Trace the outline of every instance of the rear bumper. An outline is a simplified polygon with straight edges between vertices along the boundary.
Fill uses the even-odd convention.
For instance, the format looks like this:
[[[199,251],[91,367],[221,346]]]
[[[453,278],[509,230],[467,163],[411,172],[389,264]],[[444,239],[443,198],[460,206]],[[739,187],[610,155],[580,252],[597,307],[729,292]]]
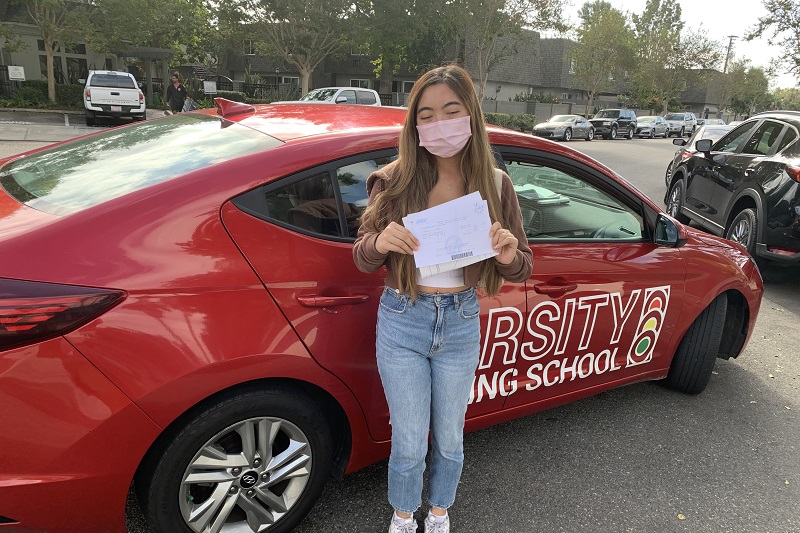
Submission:
[[[62,337],[31,346],[0,352],[0,423],[5,428],[0,437],[0,514],[14,522],[0,525],[0,531],[64,533],[125,532],[125,506],[128,490],[139,462],[160,431],[152,421]]]
[[[86,102],[85,105],[85,110],[93,112],[96,116],[115,117],[143,117],[146,111],[146,107],[143,103],[141,106],[116,106],[113,108],[120,107],[119,111],[113,110],[111,105],[97,104]]]

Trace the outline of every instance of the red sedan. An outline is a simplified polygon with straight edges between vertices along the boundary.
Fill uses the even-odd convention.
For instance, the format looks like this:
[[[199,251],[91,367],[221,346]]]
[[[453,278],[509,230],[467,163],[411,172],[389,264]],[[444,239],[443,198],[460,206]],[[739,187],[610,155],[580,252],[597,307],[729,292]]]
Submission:
[[[363,274],[353,265],[351,248],[366,201],[365,178],[393,159],[405,110],[359,106],[270,105],[253,107],[219,99],[218,109],[175,115],[91,135],[0,161],[0,498],[0,531],[123,532],[126,497],[132,484],[154,532],[288,532],[311,508],[329,476],[353,472],[388,455],[391,431],[374,355],[376,309],[385,273]],[[660,380],[676,390],[697,394],[706,386],[717,358],[738,357],[752,333],[764,288],[756,266],[741,246],[679,224],[610,169],[568,147],[509,130],[489,128],[499,163],[513,179],[534,257],[533,274],[525,283],[506,283],[497,297],[482,299],[482,354],[468,411],[467,430],[474,430],[641,380]]]

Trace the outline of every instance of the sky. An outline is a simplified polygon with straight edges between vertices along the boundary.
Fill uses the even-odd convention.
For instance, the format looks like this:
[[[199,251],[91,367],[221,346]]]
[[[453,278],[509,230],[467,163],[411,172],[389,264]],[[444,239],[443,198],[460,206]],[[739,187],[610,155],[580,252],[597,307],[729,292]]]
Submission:
[[[780,48],[768,45],[766,37],[747,42],[743,38],[749,29],[753,28],[758,18],[765,15],[766,11],[761,0],[676,0],[682,9],[682,16],[686,28],[699,29],[702,23],[703,30],[709,38],[721,42],[727,48],[730,35],[735,35],[739,38],[734,40],[732,57],[740,58],[745,57],[749,58],[754,66],[767,67],[771,58],[780,56]],[[644,11],[647,0],[607,0],[617,9],[639,14]],[[795,87],[799,84],[793,75],[780,73],[772,82],[772,87]],[[578,23],[577,13],[584,0],[572,0],[573,8],[568,11],[573,13],[571,22]]]

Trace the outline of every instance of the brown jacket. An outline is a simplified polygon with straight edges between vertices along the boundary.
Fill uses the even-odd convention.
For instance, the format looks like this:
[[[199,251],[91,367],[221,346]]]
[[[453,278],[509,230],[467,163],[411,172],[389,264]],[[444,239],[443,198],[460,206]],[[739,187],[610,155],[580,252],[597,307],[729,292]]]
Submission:
[[[494,263],[496,269],[504,279],[513,282],[523,282],[530,276],[532,269],[532,254],[524,231],[519,203],[510,178],[504,172],[502,182],[501,203],[507,222],[507,229],[511,230],[518,240],[518,247],[515,258],[509,265],[503,265],[491,259]],[[374,223],[361,223],[353,250],[354,262],[359,270],[368,273],[374,272],[386,263],[387,267],[386,285],[392,288],[398,288],[396,273],[392,271],[386,260],[388,255],[379,253],[376,248],[376,240],[382,228],[376,227]],[[379,194],[384,191],[393,177],[397,165],[391,164],[372,173],[366,183],[370,205]],[[465,286],[476,287],[480,281],[481,261],[464,267]]]

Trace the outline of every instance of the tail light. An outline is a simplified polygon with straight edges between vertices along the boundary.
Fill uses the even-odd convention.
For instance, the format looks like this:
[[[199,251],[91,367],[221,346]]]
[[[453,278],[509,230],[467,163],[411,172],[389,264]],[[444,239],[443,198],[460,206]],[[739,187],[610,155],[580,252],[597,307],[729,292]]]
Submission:
[[[85,96],[87,100],[91,100],[91,90],[89,89],[88,88],[85,92]]]
[[[0,350],[38,342],[68,333],[102,314],[121,301],[126,295],[123,291],[5,279],[0,278]]]
[[[140,104],[143,103],[144,99],[144,96],[142,92],[140,90],[139,95],[139,102]]]

